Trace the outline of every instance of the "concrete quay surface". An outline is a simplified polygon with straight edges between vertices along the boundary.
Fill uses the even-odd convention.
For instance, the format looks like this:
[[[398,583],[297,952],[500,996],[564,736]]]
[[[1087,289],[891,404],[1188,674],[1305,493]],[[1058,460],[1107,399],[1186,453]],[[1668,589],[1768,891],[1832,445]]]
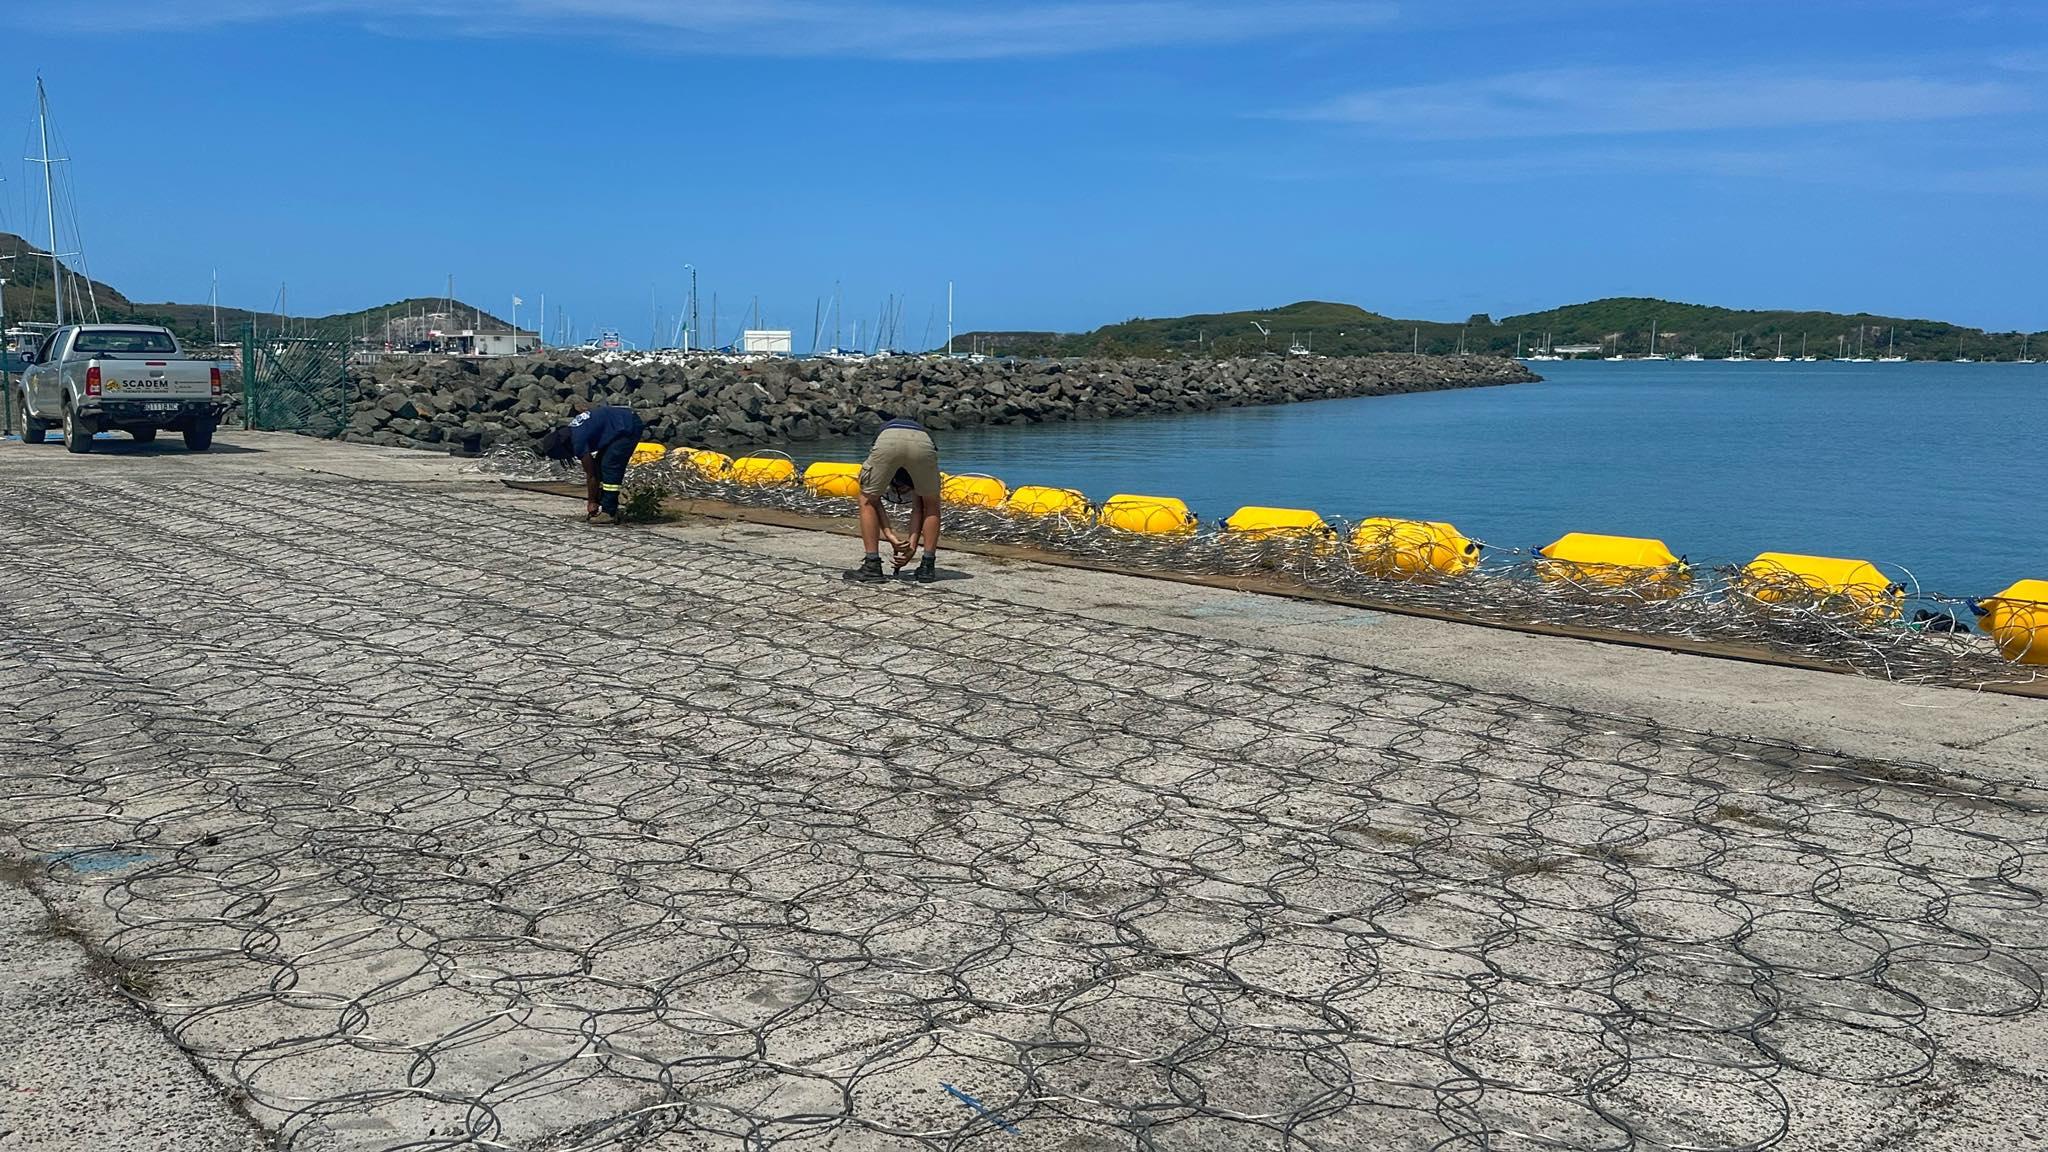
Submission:
[[[444,456],[233,433],[210,456],[108,439],[94,455],[0,444],[0,510],[11,586],[0,616],[0,1149],[1286,1149],[2009,1149],[2047,1147],[2048,703],[1585,643],[962,555],[937,585],[846,586],[844,538],[739,523],[593,528],[574,502],[508,491]]]

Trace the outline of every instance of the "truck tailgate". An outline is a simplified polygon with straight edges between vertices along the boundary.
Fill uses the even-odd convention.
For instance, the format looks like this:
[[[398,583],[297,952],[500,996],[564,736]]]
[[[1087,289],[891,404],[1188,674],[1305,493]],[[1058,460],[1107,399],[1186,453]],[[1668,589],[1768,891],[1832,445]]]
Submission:
[[[206,362],[183,360],[93,360],[88,367],[97,367],[100,372],[102,395],[111,399],[194,399],[210,397],[213,393],[213,364]]]

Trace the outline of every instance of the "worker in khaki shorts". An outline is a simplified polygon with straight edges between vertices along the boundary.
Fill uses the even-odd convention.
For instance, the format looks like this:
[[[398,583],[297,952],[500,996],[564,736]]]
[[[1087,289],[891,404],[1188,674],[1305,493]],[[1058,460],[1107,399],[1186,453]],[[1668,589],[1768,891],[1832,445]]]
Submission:
[[[935,561],[940,529],[940,474],[935,446],[928,432],[915,420],[896,417],[883,425],[859,474],[861,528],[865,554],[861,566],[847,576],[861,582],[885,581],[878,544],[885,539],[894,547],[894,568],[898,572],[909,563],[921,538],[923,553],[913,577],[924,584],[935,580]],[[913,495],[913,509],[909,536],[899,538],[892,529],[881,499],[884,491]]]

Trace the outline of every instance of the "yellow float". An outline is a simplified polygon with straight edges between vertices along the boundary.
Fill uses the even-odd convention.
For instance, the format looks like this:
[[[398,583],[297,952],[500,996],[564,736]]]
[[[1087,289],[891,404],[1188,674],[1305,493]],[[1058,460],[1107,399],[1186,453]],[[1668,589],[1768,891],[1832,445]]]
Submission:
[[[1083,494],[1075,490],[1043,486],[1023,486],[1011,492],[1002,508],[1014,515],[1036,518],[1059,517],[1070,519],[1086,520],[1092,517],[1093,509]]]
[[[1196,529],[1197,518],[1183,501],[1175,498],[1124,494],[1111,496],[1101,507],[1096,520],[1101,526],[1129,533],[1151,535],[1183,535],[1192,533]]]
[[[690,450],[683,453],[685,460],[689,467],[704,478],[718,480],[728,479],[733,466],[733,459],[725,454],[710,450]]]
[[[639,442],[629,460],[629,465],[636,466],[657,463],[667,456],[667,448],[661,444],[649,442]]]
[[[820,461],[808,465],[803,474],[803,482],[806,488],[816,495],[832,497],[856,498],[860,495],[859,480],[862,465],[855,463]]]
[[[1682,594],[1691,581],[1691,568],[1660,540],[1587,533],[1569,533],[1539,551],[1536,565],[1539,578],[1548,583],[1568,583],[1580,588],[1597,590],[1610,589],[1653,599],[1671,598]]]
[[[995,477],[977,474],[943,475],[940,494],[942,503],[970,507],[994,509],[1002,507],[1009,494],[1006,484]]]
[[[1868,561],[1773,552],[1762,553],[1742,569],[1737,581],[1741,590],[1760,602],[1785,605],[1808,604],[1856,615],[1873,622],[1898,619],[1903,610],[1904,590]]]
[[[2021,580],[1994,596],[1980,601],[1974,606],[1981,618],[1980,625],[1993,639],[2008,660],[2027,665],[2048,665],[2048,580]]]
[[[738,458],[732,462],[730,479],[742,485],[767,487],[791,484],[798,478],[794,461],[783,455],[757,455]]]
[[[1425,580],[1458,575],[1479,564],[1480,547],[1448,523],[1377,517],[1360,521],[1350,537],[1357,566],[1372,576],[1390,580]]]
[[[1334,537],[1335,531],[1314,510],[1252,506],[1239,508],[1219,524],[1229,538],[1239,540],[1257,540],[1296,537],[1324,539]]]

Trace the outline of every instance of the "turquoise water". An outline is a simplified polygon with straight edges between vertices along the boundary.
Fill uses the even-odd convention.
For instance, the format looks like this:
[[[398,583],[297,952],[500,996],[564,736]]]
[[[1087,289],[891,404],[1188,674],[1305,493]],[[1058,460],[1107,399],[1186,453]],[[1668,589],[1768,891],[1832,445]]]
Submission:
[[[1096,500],[1118,492],[1179,496],[1210,520],[1247,504],[1312,507],[1329,516],[1387,515],[1447,521],[1497,547],[1536,547],[1572,530],[1658,537],[1697,562],[1726,562],[1769,550],[1853,557],[1906,568],[1930,591],[1983,596],[2022,578],[2048,578],[2048,365],[1665,363],[1569,362],[1535,365],[1544,383],[1092,423],[994,427],[938,434],[944,468],[1080,489]],[[800,448],[798,458],[859,458],[861,445]]]

